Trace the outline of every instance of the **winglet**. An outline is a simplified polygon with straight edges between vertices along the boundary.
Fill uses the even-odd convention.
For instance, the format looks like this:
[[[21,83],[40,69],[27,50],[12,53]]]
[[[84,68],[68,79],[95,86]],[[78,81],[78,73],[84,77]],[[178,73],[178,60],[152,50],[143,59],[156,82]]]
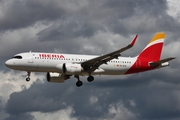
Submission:
[[[131,40],[130,46],[134,46],[135,43],[137,39],[138,35],[136,35],[132,41]]]

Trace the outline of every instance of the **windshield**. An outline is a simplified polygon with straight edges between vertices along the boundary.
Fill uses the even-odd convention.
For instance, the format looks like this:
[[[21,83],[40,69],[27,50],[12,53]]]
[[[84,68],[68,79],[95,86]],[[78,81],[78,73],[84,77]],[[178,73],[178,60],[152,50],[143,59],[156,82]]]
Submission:
[[[16,56],[15,56],[12,58],[18,59],[22,59],[22,56],[18,55]]]

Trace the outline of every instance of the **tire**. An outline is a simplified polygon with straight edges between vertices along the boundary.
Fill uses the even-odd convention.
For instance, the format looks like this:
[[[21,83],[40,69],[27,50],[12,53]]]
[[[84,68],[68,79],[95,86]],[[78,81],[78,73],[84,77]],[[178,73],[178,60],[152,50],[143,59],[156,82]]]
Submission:
[[[89,76],[87,79],[88,82],[92,82],[94,79],[94,77],[93,76]]]
[[[79,87],[83,85],[83,82],[81,81],[77,81],[76,84],[77,87]]]
[[[29,82],[30,80],[29,76],[27,79],[26,77],[26,81]]]

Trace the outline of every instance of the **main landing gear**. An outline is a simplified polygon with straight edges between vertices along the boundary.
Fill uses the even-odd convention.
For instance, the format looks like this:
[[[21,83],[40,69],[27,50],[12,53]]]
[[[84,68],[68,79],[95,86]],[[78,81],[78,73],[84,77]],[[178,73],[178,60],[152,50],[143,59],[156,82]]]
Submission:
[[[88,82],[92,82],[94,79],[94,77],[90,75],[87,79]]]
[[[81,80],[80,82],[79,75],[75,75],[73,76],[79,80],[76,82],[76,86],[79,87],[83,85],[83,82]]]
[[[28,76],[26,79],[27,82],[31,81],[30,80],[30,76],[31,72],[27,72],[27,76]]]
[[[79,87],[83,85],[83,82],[79,79],[79,75],[75,75],[73,76],[79,80],[76,82],[76,86]],[[88,82],[92,82],[94,79],[94,77],[90,75],[87,79]]]

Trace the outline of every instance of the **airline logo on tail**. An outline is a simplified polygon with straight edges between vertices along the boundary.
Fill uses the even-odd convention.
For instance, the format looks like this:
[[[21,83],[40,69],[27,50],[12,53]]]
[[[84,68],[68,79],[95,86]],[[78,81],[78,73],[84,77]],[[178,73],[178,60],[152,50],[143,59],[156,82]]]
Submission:
[[[165,33],[160,33],[162,32],[158,33],[151,39],[149,43],[139,55],[138,57],[141,58],[146,58],[152,61],[155,61],[160,60],[162,49],[165,37]]]

